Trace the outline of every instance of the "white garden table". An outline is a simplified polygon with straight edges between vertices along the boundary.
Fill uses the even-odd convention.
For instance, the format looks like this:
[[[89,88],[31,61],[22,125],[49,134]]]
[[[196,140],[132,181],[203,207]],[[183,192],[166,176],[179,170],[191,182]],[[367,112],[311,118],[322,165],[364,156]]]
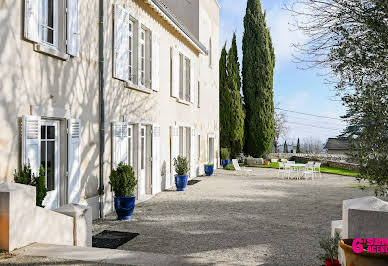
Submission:
[[[297,174],[297,178],[298,178],[302,177],[299,175],[299,171],[301,170],[305,171],[304,170],[306,166],[306,164],[298,163],[294,164],[289,164],[290,167],[294,170],[296,170]]]

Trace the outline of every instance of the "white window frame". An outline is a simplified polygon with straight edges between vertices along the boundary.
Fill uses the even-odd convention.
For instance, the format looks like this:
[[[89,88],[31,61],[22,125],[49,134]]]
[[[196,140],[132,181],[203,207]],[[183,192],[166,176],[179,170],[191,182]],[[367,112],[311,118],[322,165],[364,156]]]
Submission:
[[[139,62],[138,66],[139,72],[139,85],[145,87],[146,87],[146,30],[142,27],[140,27],[139,30],[140,31],[139,36],[140,36],[138,41],[139,51]],[[143,56],[142,54],[143,52]]]
[[[134,129],[133,125],[128,125],[128,157],[129,157],[128,161],[129,165],[133,167],[134,166],[133,161],[134,163],[133,156],[133,152],[134,148],[133,144],[134,142],[134,138],[133,134],[134,132],[133,127]]]
[[[129,69],[129,82],[134,83],[134,78],[136,71],[134,63],[134,27],[135,23],[130,18],[129,20],[129,30],[128,34],[129,38],[129,52],[128,50],[129,56],[129,63],[128,61]]]
[[[186,56],[181,52],[178,53],[179,72],[179,76],[178,74],[179,80],[179,90],[178,97],[179,101],[185,103],[189,104],[191,100],[192,95],[191,92],[191,63],[192,63],[190,58]]]
[[[41,43],[51,48],[58,49],[58,0],[45,0],[41,0],[40,6],[39,25],[40,30],[39,31],[39,39]],[[54,24],[52,28],[49,27],[45,21],[48,21],[48,14],[45,14],[44,9],[48,10],[48,4],[49,1],[53,1],[53,24]],[[44,29],[49,29],[53,30],[53,43],[49,43],[48,41],[44,40],[44,35],[43,33]],[[44,3],[47,3],[47,4],[44,8]]]

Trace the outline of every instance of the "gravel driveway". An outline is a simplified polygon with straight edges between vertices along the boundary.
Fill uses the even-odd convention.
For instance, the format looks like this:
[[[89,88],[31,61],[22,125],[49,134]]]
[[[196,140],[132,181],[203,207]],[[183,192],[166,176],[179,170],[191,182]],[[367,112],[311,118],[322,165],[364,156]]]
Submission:
[[[157,195],[152,199],[136,206],[134,220],[129,222],[115,221],[113,216],[94,222],[93,233],[98,233],[104,230],[112,230],[133,232],[141,234],[134,239],[119,247],[118,249],[190,256],[216,260],[220,263],[236,264],[275,265],[320,265],[316,258],[319,251],[318,238],[329,236],[331,220],[341,220],[342,200],[374,194],[373,191],[361,191],[354,178],[334,175],[322,175],[322,179],[313,181],[295,180],[282,180],[277,177],[277,170],[252,168],[251,171],[233,172],[218,170],[214,176],[196,178],[202,181],[189,187],[185,192],[166,191]]]

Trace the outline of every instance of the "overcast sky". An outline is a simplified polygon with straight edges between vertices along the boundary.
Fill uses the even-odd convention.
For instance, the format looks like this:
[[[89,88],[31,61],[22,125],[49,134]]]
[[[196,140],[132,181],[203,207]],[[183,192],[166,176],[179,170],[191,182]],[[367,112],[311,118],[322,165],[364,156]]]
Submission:
[[[292,62],[292,53],[296,54],[291,45],[293,43],[305,40],[305,36],[301,33],[290,30],[289,22],[291,22],[291,17],[289,13],[282,9],[283,0],[261,0],[262,8],[267,12],[267,25],[269,26],[276,56],[276,64],[274,78],[274,87],[275,101],[279,108],[300,112],[330,117],[337,118],[345,114],[345,110],[338,98],[335,97],[335,92],[332,86],[326,84],[322,70],[302,70],[298,68],[302,67]],[[320,139],[325,142],[328,137],[336,137],[341,131],[345,125],[342,121],[333,119],[326,119],[303,115],[289,112],[285,112],[288,119],[288,139],[293,140],[299,137],[302,139],[311,137]],[[245,14],[246,4],[246,0],[218,0],[221,7],[220,14],[220,52],[223,45],[227,40],[227,47],[229,47],[233,33],[236,32],[238,44],[240,63],[242,59],[241,47],[243,32],[243,19]]]

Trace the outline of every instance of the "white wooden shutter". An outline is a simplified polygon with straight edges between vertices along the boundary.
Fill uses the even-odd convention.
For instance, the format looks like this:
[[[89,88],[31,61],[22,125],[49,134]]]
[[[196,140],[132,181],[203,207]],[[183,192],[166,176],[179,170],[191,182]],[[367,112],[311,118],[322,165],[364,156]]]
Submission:
[[[177,50],[173,47],[171,47],[171,61],[172,65],[171,68],[172,72],[171,96],[174,97],[178,98],[179,96],[179,54]]]
[[[81,132],[81,121],[78,119],[69,119],[68,122],[68,203],[79,203],[81,194],[81,183],[80,166],[81,160],[80,156]]]
[[[79,12],[79,0],[67,0],[67,53],[73,56],[78,56],[79,54],[80,37]]]
[[[24,1],[25,5],[24,27],[24,37],[29,40],[36,42],[39,42],[39,30],[40,26],[39,17],[39,10],[41,1],[39,0],[26,0]]]
[[[152,135],[152,194],[155,194],[161,192],[161,180],[160,161],[160,131],[160,126],[154,125],[153,124]]]
[[[195,102],[195,98],[194,100],[195,94],[195,64],[193,60],[190,60],[190,102],[193,103]]]
[[[160,83],[160,39],[159,35],[155,32],[152,32],[152,89],[155,91],[159,91]]]
[[[196,150],[197,150],[195,129],[192,127],[191,126],[191,130],[190,145],[191,145],[190,150],[190,172],[191,178],[195,177],[196,175],[196,162],[197,154]]]
[[[112,125],[112,166],[115,170],[120,163],[127,164],[128,164],[128,124],[125,122],[113,122]]]
[[[127,81],[129,80],[129,13],[121,6],[116,4],[114,10],[114,67],[113,71],[114,71],[113,75],[115,78]]]
[[[34,174],[39,174],[40,165],[41,161],[41,142],[40,138],[41,134],[41,118],[38,116],[23,116],[22,119],[22,165],[26,165],[29,164]]]
[[[173,173],[173,175],[176,175],[176,173],[173,165],[174,159],[178,157],[179,153],[179,127],[177,126],[172,126],[170,130],[171,130],[171,169],[171,173]]]

